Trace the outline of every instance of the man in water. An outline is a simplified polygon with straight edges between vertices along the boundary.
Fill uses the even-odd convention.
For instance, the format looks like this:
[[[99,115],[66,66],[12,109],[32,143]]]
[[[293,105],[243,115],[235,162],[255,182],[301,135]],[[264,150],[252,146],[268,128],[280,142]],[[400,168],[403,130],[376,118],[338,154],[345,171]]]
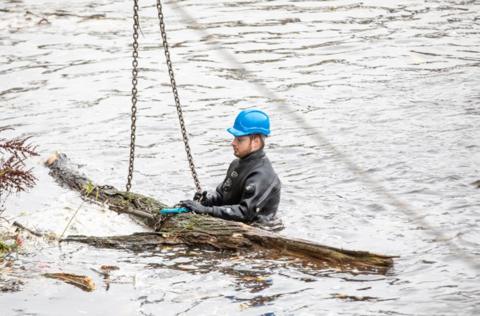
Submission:
[[[247,109],[239,113],[232,128],[226,130],[235,137],[231,143],[234,153],[237,158],[230,164],[224,181],[212,192],[197,193],[194,200],[181,201],[180,205],[187,208],[196,213],[205,214],[229,220],[240,221],[248,224],[273,225],[279,225],[276,214],[280,199],[281,184],[277,175],[273,169],[269,160],[264,153],[265,138],[270,135],[270,121],[268,115],[259,109]]]

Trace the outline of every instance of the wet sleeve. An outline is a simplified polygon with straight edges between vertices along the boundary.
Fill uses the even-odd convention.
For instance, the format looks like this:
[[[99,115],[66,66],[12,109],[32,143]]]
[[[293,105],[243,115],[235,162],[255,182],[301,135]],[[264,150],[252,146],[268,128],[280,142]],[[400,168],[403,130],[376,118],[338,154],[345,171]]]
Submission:
[[[246,180],[242,189],[241,199],[239,204],[231,205],[213,206],[212,215],[220,218],[248,223],[252,222],[267,200],[272,192],[279,184],[278,178],[267,175],[260,172],[253,172]]]

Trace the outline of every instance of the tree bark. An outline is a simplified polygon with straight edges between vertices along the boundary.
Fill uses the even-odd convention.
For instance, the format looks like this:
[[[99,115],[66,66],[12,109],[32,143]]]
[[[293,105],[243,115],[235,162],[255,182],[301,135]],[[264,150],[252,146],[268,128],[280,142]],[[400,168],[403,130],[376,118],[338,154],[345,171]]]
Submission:
[[[279,234],[267,231],[241,223],[193,213],[186,213],[164,216],[158,212],[168,206],[152,198],[136,193],[129,193],[118,190],[111,186],[95,184],[85,176],[78,171],[78,167],[71,163],[65,154],[56,154],[47,159],[46,166],[51,169],[50,173],[59,183],[79,192],[83,198],[92,202],[106,204],[111,210],[121,213],[126,213],[141,223],[151,228],[155,232],[147,233],[138,233],[127,236],[99,237],[77,236],[69,236],[62,241],[72,241],[85,243],[99,247],[128,248],[138,250],[155,248],[161,245],[183,245],[197,247],[206,247],[224,251],[248,253],[268,258],[288,258],[300,260],[304,264],[312,265],[319,268],[334,268],[344,271],[366,271],[376,273],[386,273],[393,264],[392,256],[381,255],[362,251],[353,251],[326,246],[304,240],[286,237]]]

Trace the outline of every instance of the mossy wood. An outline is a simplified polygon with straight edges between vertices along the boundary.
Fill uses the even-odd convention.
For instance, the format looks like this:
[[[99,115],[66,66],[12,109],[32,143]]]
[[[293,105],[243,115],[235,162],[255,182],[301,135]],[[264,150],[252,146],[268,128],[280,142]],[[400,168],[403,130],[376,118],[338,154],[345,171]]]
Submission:
[[[165,216],[159,216],[159,210],[168,206],[152,198],[139,194],[120,191],[111,186],[95,184],[85,176],[78,171],[78,167],[71,163],[65,154],[56,154],[47,159],[46,166],[51,170],[50,174],[63,185],[80,192],[84,199],[98,203],[103,203],[116,212],[128,214],[154,231],[150,233],[138,233],[126,236],[100,237],[76,236],[68,236],[64,241],[84,242],[99,247],[129,248],[138,250],[155,248],[161,245],[184,245],[188,246],[213,248],[222,251],[242,252],[265,258],[287,258],[320,268],[333,268],[345,271],[367,271],[377,273],[385,273],[393,264],[393,257],[361,251],[353,251],[326,246],[304,240],[286,237],[279,234],[267,231],[241,223],[192,213],[187,213]]]

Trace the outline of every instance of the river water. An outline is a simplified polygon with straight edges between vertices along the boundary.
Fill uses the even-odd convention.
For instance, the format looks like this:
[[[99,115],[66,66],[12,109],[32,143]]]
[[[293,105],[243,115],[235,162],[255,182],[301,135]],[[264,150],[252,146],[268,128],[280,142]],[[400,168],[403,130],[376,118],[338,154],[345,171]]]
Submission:
[[[271,114],[273,135],[268,139],[267,153],[283,183],[280,214],[286,226],[283,234],[344,248],[399,255],[394,268],[385,276],[301,270],[277,263],[233,258],[197,250],[165,248],[157,252],[134,253],[126,250],[103,250],[77,244],[60,245],[34,241],[15,260],[13,272],[25,276],[21,291],[0,294],[0,315],[466,315],[480,314],[480,215],[480,190],[470,184],[480,178],[480,1],[411,1],[188,0],[176,2],[206,30],[201,32],[172,2],[165,3],[166,26],[192,150],[203,187],[212,189],[220,182],[233,156],[226,130],[240,109],[256,106]],[[30,135],[41,156],[30,161],[39,182],[33,191],[9,198],[4,216],[43,231],[59,234],[82,201],[77,194],[57,185],[41,162],[56,149],[67,154],[88,176],[98,182],[123,187],[126,181],[130,125],[132,5],[129,1],[98,0],[90,1],[11,0],[2,2],[0,28],[0,124],[16,128],[10,135]],[[165,65],[154,1],[141,1],[140,68],[136,162],[133,189],[171,204],[193,195],[193,186],[184,152]],[[119,235],[145,230],[125,216],[118,216],[98,206],[83,204],[68,233],[72,234]],[[44,278],[41,273],[61,271],[89,275],[94,279],[98,289],[88,294],[70,285]],[[107,281],[98,272],[102,264],[118,266]],[[248,75],[224,56],[228,51],[249,71]],[[285,101],[276,101],[258,89],[260,83]],[[409,212],[391,203],[390,195],[407,205]],[[319,135],[330,142],[337,151],[313,138]],[[306,128],[293,115],[307,119],[313,127]],[[376,191],[365,179],[366,175],[376,183]],[[355,167],[366,172],[363,176],[353,171]],[[356,166],[344,164],[347,158]]]

